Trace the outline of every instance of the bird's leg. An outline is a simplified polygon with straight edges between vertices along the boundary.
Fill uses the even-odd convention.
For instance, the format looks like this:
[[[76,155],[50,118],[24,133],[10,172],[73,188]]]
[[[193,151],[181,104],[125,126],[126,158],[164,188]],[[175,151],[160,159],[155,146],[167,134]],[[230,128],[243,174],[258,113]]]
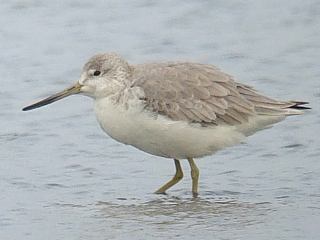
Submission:
[[[183,177],[183,172],[180,163],[180,161],[176,159],[174,159],[175,166],[176,168],[176,172],[173,178],[157,190],[155,193],[160,194],[166,193],[165,192],[165,191],[180,181]]]
[[[199,174],[199,170],[194,161],[192,158],[188,158],[188,161],[191,168],[192,185],[192,192],[194,197],[197,197],[198,195],[198,184]]]

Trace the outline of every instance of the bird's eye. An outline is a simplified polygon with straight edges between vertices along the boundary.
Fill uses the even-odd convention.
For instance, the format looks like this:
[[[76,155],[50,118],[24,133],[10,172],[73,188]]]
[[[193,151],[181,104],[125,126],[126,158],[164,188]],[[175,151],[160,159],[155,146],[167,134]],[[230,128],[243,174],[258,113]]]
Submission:
[[[94,71],[93,75],[95,76],[99,76],[101,73],[102,72],[97,70],[95,71]]]

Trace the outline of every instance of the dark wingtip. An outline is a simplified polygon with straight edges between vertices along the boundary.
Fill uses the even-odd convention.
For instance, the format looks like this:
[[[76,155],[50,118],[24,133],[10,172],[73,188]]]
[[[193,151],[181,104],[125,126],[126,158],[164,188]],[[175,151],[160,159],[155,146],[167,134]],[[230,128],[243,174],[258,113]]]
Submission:
[[[309,104],[309,102],[301,101],[294,101],[293,104],[295,104],[291,106],[288,108],[303,110],[312,109],[311,107],[301,106],[304,105]]]

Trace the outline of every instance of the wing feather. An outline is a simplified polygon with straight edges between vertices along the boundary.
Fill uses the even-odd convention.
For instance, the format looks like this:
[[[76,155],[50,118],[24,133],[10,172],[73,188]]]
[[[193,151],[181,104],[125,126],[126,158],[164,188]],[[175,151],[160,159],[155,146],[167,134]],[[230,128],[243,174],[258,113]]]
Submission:
[[[276,104],[267,98],[257,94],[255,90],[249,86],[236,83],[230,75],[224,73],[214,66],[210,65],[191,63],[163,63],[161,64],[147,64],[134,66],[134,70],[131,77],[132,86],[141,88],[145,95],[143,99],[147,108],[156,113],[164,115],[174,120],[210,124],[223,124],[234,125],[246,122],[250,116],[256,114],[255,104],[259,102],[261,108],[265,107],[265,104]]]

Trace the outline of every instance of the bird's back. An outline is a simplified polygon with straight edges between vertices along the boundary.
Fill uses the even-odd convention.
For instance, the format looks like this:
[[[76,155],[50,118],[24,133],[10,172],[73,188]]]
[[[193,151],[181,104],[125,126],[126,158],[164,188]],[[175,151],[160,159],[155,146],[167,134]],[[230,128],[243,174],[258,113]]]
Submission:
[[[240,125],[248,122],[253,117],[260,116],[281,117],[289,115],[302,114],[305,107],[301,106],[307,102],[295,101],[279,101],[265,96],[261,94],[252,87],[236,82],[233,77],[223,72],[211,64],[183,63],[167,63],[145,64],[135,66],[131,78],[134,86],[140,87],[144,93],[144,101],[148,109],[152,111],[165,116],[173,120],[200,123],[203,125],[218,125],[222,124],[231,125]]]

